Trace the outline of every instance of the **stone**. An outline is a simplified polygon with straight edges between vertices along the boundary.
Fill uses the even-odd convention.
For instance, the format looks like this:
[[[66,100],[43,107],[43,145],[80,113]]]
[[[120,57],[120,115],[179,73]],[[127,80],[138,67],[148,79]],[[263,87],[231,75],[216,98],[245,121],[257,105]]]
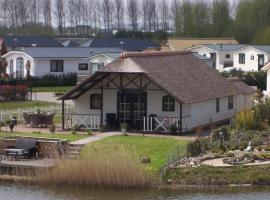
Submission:
[[[143,156],[141,159],[141,163],[146,164],[150,163],[151,162],[151,158],[147,156]]]

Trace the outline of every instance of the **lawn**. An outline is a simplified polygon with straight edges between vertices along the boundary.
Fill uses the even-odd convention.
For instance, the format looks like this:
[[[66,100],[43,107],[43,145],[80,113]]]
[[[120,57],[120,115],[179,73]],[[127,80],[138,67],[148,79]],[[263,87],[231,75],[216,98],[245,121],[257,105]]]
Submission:
[[[91,151],[95,151],[96,148],[103,148],[106,152],[114,151],[114,149],[119,148],[124,149],[122,150],[128,152],[134,155],[135,159],[139,159],[143,156],[148,156],[151,158],[151,162],[146,168],[155,173],[159,172],[159,169],[166,163],[167,157],[170,154],[175,150],[177,146],[179,146],[180,154],[182,155],[186,154],[186,149],[187,141],[173,139],[171,138],[160,138],[156,137],[138,136],[115,136],[107,138],[102,140],[86,146],[83,150],[82,155],[87,157],[87,152]]]
[[[60,92],[65,92],[73,87],[71,86],[57,86],[53,87],[33,87],[33,92],[55,92],[53,93]]]
[[[42,101],[10,101],[8,102],[1,102],[0,105],[0,110],[4,110],[21,109],[29,108],[40,107],[44,107],[52,105],[57,105],[54,103]]]
[[[1,139],[7,137],[5,136],[12,137],[33,137],[37,138],[40,137],[47,138],[51,138],[66,139],[71,142],[74,141],[79,140],[84,138],[89,137],[89,135],[83,134],[74,134],[56,133],[55,136],[53,134],[47,133],[21,133],[17,132],[11,133],[9,132],[7,133],[3,131],[2,132],[0,130],[0,137]],[[3,130],[3,128],[1,129]]]

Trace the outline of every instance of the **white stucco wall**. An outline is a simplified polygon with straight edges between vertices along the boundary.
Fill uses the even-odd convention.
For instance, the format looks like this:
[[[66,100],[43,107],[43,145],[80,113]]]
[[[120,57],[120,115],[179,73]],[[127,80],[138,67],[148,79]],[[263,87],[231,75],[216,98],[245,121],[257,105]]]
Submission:
[[[26,70],[25,66],[28,60],[29,60],[31,65],[31,69],[30,72],[31,76],[35,76],[39,77],[43,76],[47,74],[53,74],[57,75],[65,73],[89,74],[92,73],[91,64],[92,63],[104,63],[104,66],[105,65],[113,61],[114,59],[107,56],[101,55],[96,56],[89,59],[83,58],[51,58],[53,59],[47,58],[33,58],[22,52],[17,51],[11,52],[5,57],[6,59],[8,64],[7,69],[7,73],[10,74],[10,67],[9,69],[10,60],[13,59],[14,61],[14,71],[16,71],[16,59],[21,56],[24,60],[24,73],[26,76]],[[50,72],[50,64],[51,60],[63,60],[64,64],[64,71],[62,72]],[[84,64],[84,63],[88,64],[88,70],[79,70],[79,65],[80,63]]]
[[[267,92],[269,96],[270,94],[270,69],[268,69],[267,72]]]
[[[207,124],[211,121],[214,122],[219,121],[230,118],[231,115],[236,113],[251,106],[253,95],[235,95],[234,98],[234,109],[228,111],[228,97],[220,98],[220,110],[217,114],[216,109],[216,99],[211,100],[192,104],[183,104],[182,109],[183,107],[183,128],[188,130],[192,128]],[[160,117],[175,117],[179,118],[180,114],[180,106],[178,102],[175,102],[175,112],[166,112],[162,111],[162,97],[167,94],[162,91],[158,91],[147,91],[147,115],[154,114],[158,115]],[[95,114],[100,115],[100,110],[94,110],[90,109],[90,95],[94,93],[100,93],[100,90],[94,89],[83,94],[82,96],[75,100],[75,107],[76,113],[81,114]],[[117,90],[112,89],[108,90],[104,89],[104,111],[103,115],[104,117],[104,125],[106,113],[117,113]]]
[[[65,59],[35,59],[35,76],[42,76],[48,74],[52,74],[57,75],[65,73],[75,73],[80,74],[89,73],[89,69],[90,67],[89,63],[82,58],[81,59],[67,58]],[[50,72],[50,64],[51,60],[63,60],[64,64],[64,71],[62,72]],[[83,71],[79,70],[79,64],[82,63],[87,63],[88,65],[88,71]]]
[[[33,58],[29,56],[22,52],[17,52],[19,53],[12,53],[10,54],[5,58],[7,62],[7,66],[6,70],[7,74],[10,74],[10,60],[13,60],[13,68],[14,72],[18,71],[17,62],[16,63],[17,58],[21,57],[22,59],[23,57],[24,62],[23,66],[24,70],[24,75],[25,77],[27,72],[26,67],[27,61],[30,61],[30,75],[33,76],[34,76],[35,72],[35,67],[34,69],[35,63],[35,62]]]
[[[238,69],[240,69],[244,71],[258,71],[258,54],[263,54],[264,56],[264,62],[266,63],[269,61],[270,55],[266,53],[251,47],[246,47],[236,51],[235,51],[233,56],[234,62],[234,67]],[[245,64],[240,64],[239,61],[239,55],[240,53],[244,53],[245,55]],[[251,59],[251,56],[254,56],[254,60]]]
[[[89,69],[90,67],[89,72],[93,73],[96,71],[92,68],[91,63],[104,63],[104,65],[106,65],[114,60],[113,58],[100,54],[101,55],[98,55],[94,57],[93,57],[86,60],[90,63],[89,67]]]
[[[209,58],[211,58],[211,53],[216,53],[216,69],[221,72],[224,70],[224,62],[228,62],[233,61],[233,52],[227,51],[216,51],[212,49],[204,47],[205,46],[200,46],[198,47],[197,47],[190,49],[193,52],[195,52],[201,55],[205,56]],[[230,58],[225,58],[226,54],[229,54],[230,56]]]

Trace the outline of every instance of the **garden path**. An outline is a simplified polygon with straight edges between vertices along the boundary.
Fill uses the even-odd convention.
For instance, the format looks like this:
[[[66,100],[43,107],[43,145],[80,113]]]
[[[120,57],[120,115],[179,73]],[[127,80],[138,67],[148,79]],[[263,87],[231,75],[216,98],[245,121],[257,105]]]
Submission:
[[[56,103],[61,103],[61,101],[57,100],[58,96],[57,98],[53,92],[36,92],[38,93],[33,93],[32,99],[35,100],[40,101],[44,101]],[[71,100],[66,100],[65,103],[70,105],[74,105],[74,102]]]
[[[207,160],[202,162],[201,164],[204,165],[212,166],[217,167],[229,167],[238,166],[236,165],[231,165],[223,163],[223,158],[219,158],[217,159]],[[243,164],[247,166],[261,165],[265,165],[270,164],[270,161],[267,161],[263,162],[258,162],[246,164]]]
[[[122,133],[118,132],[108,132],[104,133],[98,134],[91,136],[90,136],[86,138],[72,142],[71,144],[76,145],[83,145],[88,144],[93,142],[98,141],[107,137],[116,136],[114,135],[119,135]]]

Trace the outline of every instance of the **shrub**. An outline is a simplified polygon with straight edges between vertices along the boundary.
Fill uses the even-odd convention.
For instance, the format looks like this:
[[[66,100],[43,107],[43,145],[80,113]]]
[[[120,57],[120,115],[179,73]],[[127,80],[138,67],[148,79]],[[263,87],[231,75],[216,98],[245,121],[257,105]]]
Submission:
[[[177,133],[177,128],[176,124],[171,124],[170,127],[170,133],[174,135]]]
[[[254,113],[253,111],[249,109],[249,110],[242,111],[238,113],[235,117],[235,121],[236,129],[239,130],[253,130],[255,127],[255,120]]]
[[[188,142],[187,149],[187,155],[190,156],[197,156],[201,154],[207,152],[205,151],[209,150],[209,140],[205,138],[199,138],[194,141],[189,143]]]
[[[86,133],[89,135],[92,135],[92,130],[90,129],[86,129]]]
[[[27,100],[27,97],[28,89],[27,85],[15,85],[3,84],[5,85],[0,85],[0,101],[20,100]]]
[[[55,124],[51,124],[53,125],[49,125],[49,128],[48,126],[50,133],[54,134],[52,133],[55,133],[56,129],[56,128]]]
[[[226,141],[230,140],[230,134],[231,136],[230,132],[227,127],[222,127],[218,128],[214,130],[212,130],[210,136],[213,141],[216,141],[221,139],[220,133],[222,132],[224,137],[225,142]]]
[[[76,129],[72,129],[71,133],[74,135],[77,134]]]

